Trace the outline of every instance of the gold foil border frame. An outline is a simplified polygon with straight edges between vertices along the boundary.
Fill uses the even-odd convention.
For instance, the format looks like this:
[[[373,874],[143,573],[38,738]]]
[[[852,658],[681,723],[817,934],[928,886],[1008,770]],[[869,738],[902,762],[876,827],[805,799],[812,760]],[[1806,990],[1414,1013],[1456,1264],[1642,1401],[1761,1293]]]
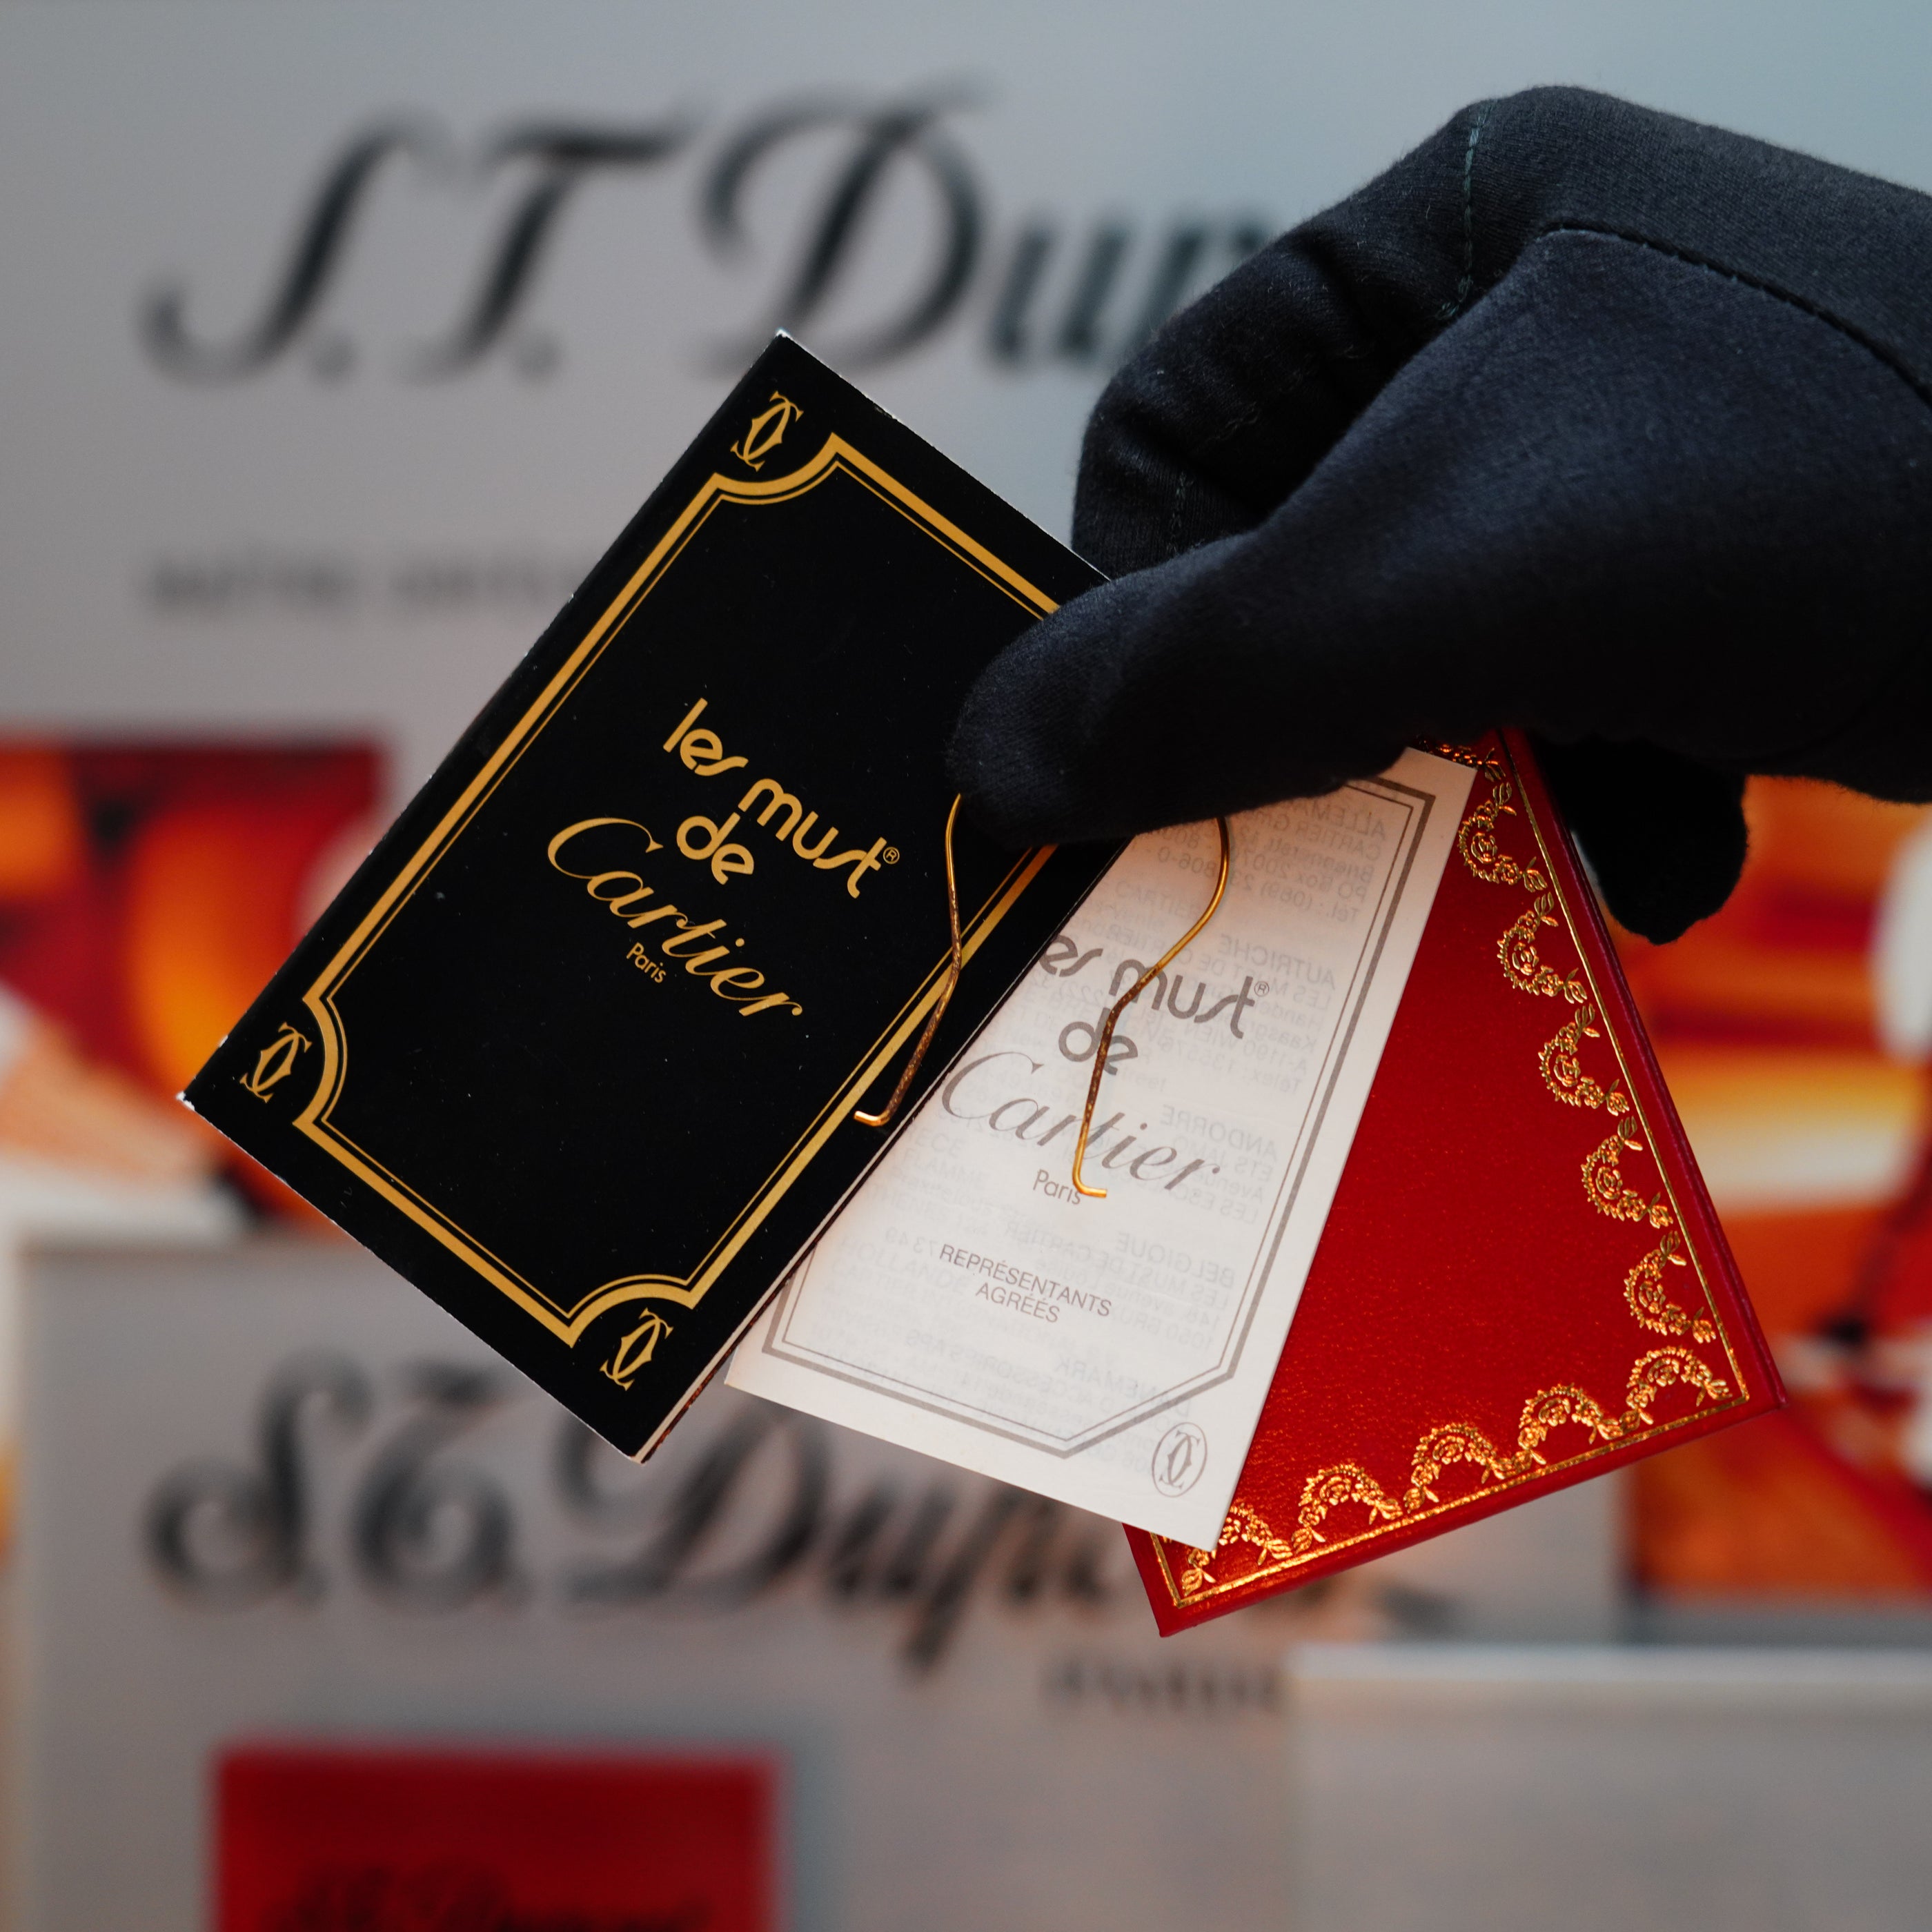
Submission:
[[[332,997],[476,816],[528,746],[546,728],[653,586],[720,502],[770,504],[798,494],[842,470],[1036,616],[1051,613],[1056,602],[836,434],[799,470],[766,482],[742,482],[714,472],[701,487],[302,996],[320,1034],[323,1059],[316,1090],[292,1124],[558,1338],[573,1347],[599,1316],[626,1303],[659,1298],[694,1306],[832,1135],[856,1094],[862,1094],[913,1033],[937,997],[948,962],[935,966],[687,1277],[638,1274],[602,1284],[566,1310],[352,1142],[327,1118],[346,1080],[349,1040]],[[1050,846],[1022,856],[976,912],[962,957],[969,960],[1052,855]]]

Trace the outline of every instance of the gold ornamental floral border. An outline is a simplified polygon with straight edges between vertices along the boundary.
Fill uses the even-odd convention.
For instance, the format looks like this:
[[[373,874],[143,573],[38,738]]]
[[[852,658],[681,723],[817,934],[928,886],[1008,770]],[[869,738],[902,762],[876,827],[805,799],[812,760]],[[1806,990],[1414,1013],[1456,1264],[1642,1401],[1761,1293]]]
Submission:
[[[1426,1430],[1415,1445],[1406,1484],[1387,1485],[1360,1462],[1343,1462],[1319,1468],[1303,1483],[1295,1522],[1284,1534],[1250,1504],[1236,1500],[1214,1549],[1190,1549],[1177,1577],[1163,1538],[1152,1542],[1174,1604],[1192,1605],[1598,1457],[1609,1448],[1671,1432],[1707,1409],[1744,1401],[1742,1374],[1697,1258],[1685,1242],[1670,1184],[1650,1151],[1653,1136],[1630,1083],[1622,1043],[1598,1023],[1603,1006],[1567,904],[1554,886],[1545,834],[1526,796],[1518,813],[1519,776],[1510,757],[1483,758],[1466,748],[1432,744],[1425,748],[1475,768],[1490,790],[1459,828],[1457,852],[1478,880],[1526,893],[1528,902],[1496,942],[1497,962],[1510,986],[1530,998],[1556,999],[1569,1015],[1537,1054],[1537,1076],[1556,1103],[1599,1118],[1610,1130],[1580,1163],[1581,1192],[1593,1210],[1656,1237],[1624,1276],[1622,1298],[1637,1326],[1666,1340],[1638,1354],[1618,1397],[1607,1403],[1580,1387],[1563,1384],[1531,1394],[1521,1408],[1514,1447],[1504,1450],[1468,1420],[1445,1420]],[[1535,840],[1538,862],[1523,862],[1505,850],[1498,830],[1503,818],[1520,816]],[[1477,1490],[1444,1502],[1433,1487],[1446,1469],[1462,1462],[1480,1471]],[[1651,1412],[1664,1391],[1679,1385],[1694,1391],[1696,1405],[1688,1416],[1660,1423]],[[1550,928],[1562,932],[1576,963],[1564,974],[1543,958]],[[1325,1526],[1331,1512],[1352,1504],[1366,1509],[1366,1526],[1344,1535]],[[1657,1186],[1648,1196],[1631,1185],[1623,1163],[1631,1155],[1649,1160]],[[1607,1084],[1586,1070],[1589,1041],[1602,1041],[1615,1059]],[[1568,1455],[1543,1453],[1552,1432],[1568,1427],[1586,1431],[1583,1444]],[[1701,1310],[1673,1298],[1670,1270],[1688,1268]],[[1237,1575],[1216,1574],[1224,1553],[1253,1552],[1251,1564]],[[1719,1346],[1730,1372],[1726,1380],[1695,1351]]]

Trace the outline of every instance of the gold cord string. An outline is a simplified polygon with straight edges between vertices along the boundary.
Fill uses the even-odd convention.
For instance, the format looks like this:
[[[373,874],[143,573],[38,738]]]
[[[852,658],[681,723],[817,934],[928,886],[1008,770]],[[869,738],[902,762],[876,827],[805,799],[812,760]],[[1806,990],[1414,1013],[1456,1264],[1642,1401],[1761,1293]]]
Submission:
[[[1220,864],[1216,880],[1208,904],[1189,928],[1107,1012],[1096,1045],[1094,1066],[1072,1159],[1072,1179],[1077,1193],[1089,1198],[1106,1198],[1106,1190],[1086,1185],[1082,1170],[1115,1027],[1122,1013],[1204,928],[1221,904],[1228,878],[1231,856],[1229,825],[1226,817],[1216,819],[1220,838]]]
[[[855,1110],[854,1118],[860,1124],[883,1129],[892,1120],[910,1086],[940,1024],[960,978],[963,962],[953,845],[954,830],[961,800],[956,795],[947,815],[944,841],[950,939],[950,958],[946,981],[922,1032],[884,1110],[874,1114]]]

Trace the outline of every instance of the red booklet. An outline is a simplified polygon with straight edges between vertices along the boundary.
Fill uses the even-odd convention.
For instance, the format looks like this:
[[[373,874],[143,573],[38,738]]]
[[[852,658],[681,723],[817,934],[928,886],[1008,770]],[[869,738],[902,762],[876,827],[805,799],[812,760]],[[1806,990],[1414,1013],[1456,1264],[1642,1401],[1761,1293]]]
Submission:
[[[1506,732],[1467,750],[1430,747],[1477,766],[1478,777],[1232,1504],[1216,1547],[1196,1550],[1134,1529],[1127,1533],[1162,1634],[1168,1634],[1778,1406],[1784,1393],[1571,844],[1523,738]]]

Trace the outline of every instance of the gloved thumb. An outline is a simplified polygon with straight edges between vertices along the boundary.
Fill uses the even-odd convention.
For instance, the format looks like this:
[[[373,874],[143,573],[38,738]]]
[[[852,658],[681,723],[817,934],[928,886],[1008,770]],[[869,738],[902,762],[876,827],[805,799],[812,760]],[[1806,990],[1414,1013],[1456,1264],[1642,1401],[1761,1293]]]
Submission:
[[[1720,908],[1738,882],[1746,854],[1747,831],[1742,806],[1744,780],[1646,742],[1617,744],[1593,738],[1568,746],[1540,742],[1538,748],[1551,790],[1589,862],[1609,910],[1622,926],[1656,944],[1667,943]]]

